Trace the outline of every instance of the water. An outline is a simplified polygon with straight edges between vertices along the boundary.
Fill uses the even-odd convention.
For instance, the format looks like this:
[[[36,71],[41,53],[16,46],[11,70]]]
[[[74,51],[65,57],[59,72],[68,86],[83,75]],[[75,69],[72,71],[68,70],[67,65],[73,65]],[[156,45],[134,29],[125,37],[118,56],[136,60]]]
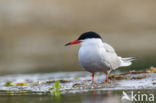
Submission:
[[[3,103],[123,103],[121,102],[125,103],[124,100],[121,99],[123,90],[105,91],[99,90],[93,91],[95,90],[88,92],[84,92],[73,94],[68,94],[70,93],[60,95],[60,97],[55,97],[47,94],[43,95],[36,94],[30,93],[23,95],[15,95],[17,96],[11,95],[1,95],[0,98],[0,102]],[[148,94],[150,93],[156,95],[156,90],[133,90],[136,93],[140,92],[141,91],[141,93]],[[124,90],[126,93],[130,93],[132,90]],[[147,101],[147,103],[151,103],[153,102]],[[141,100],[139,103],[142,103]],[[137,103],[138,103],[138,101],[136,102]],[[130,102],[125,102],[128,103]],[[5,94],[4,92],[3,94]]]
[[[0,76],[0,103],[51,103],[104,103],[131,103],[130,101],[126,101],[122,100],[123,92],[123,91],[127,93],[129,96],[133,92],[137,94],[137,96],[141,95],[142,94],[147,94],[147,95],[149,99],[149,94],[156,95],[156,73],[135,74],[125,75],[129,79],[124,80],[112,79],[109,84],[104,83],[105,77],[104,73],[97,73],[95,76],[96,85],[91,85],[91,74],[87,72],[83,71],[79,72],[62,72],[44,73],[24,74],[20,74],[4,75]],[[142,70],[146,68],[151,66],[155,66],[155,56],[150,56],[148,57],[144,57],[135,61],[131,67],[126,68],[122,68],[117,71],[113,72],[116,73],[126,72],[133,69],[134,68],[137,70]],[[60,86],[63,88],[50,90],[50,87],[54,85],[55,81],[56,80],[60,80]],[[11,81],[13,85],[14,86],[5,86],[6,81]],[[16,83],[20,83],[21,82],[28,84],[25,86],[16,86]],[[141,79],[134,79],[134,77],[144,77]],[[145,102],[146,97],[142,99],[144,99],[144,101],[140,101],[140,103]],[[147,103],[150,102],[151,101],[147,101]],[[155,97],[154,100],[155,102]]]
[[[121,91],[95,91],[97,92],[93,91],[91,91],[89,92],[80,93],[74,94],[63,94],[59,97],[56,97],[48,95],[33,95],[31,94],[19,96],[11,96],[7,95],[3,96],[0,97],[0,102],[3,103],[51,103],[49,102],[56,103],[105,103],[103,102],[111,103],[113,102],[120,103],[120,97]]]
[[[127,93],[129,96],[133,92],[137,94],[138,95],[145,94],[148,96],[149,94],[156,95],[156,73],[151,73],[133,74],[129,74],[125,76],[127,79],[120,80],[116,79],[112,79],[109,84],[104,83],[105,77],[106,76],[101,73],[97,73],[95,79],[96,83],[95,85],[91,85],[91,78],[90,73],[84,72],[60,72],[56,73],[34,74],[9,75],[3,76],[0,77],[0,103],[35,103],[33,102],[42,103],[51,103],[49,102],[56,103],[105,103],[127,103],[127,100],[126,102],[122,100],[123,92],[123,91]],[[61,88],[50,89],[51,86],[54,86],[55,81],[53,80],[60,80],[60,84]],[[15,84],[20,82],[27,83],[27,85],[25,86],[18,86]],[[12,81],[13,86],[5,86],[6,81]],[[134,77],[144,77],[140,79],[134,79]],[[137,100],[139,99],[136,96]],[[145,99],[147,98],[142,98]]]

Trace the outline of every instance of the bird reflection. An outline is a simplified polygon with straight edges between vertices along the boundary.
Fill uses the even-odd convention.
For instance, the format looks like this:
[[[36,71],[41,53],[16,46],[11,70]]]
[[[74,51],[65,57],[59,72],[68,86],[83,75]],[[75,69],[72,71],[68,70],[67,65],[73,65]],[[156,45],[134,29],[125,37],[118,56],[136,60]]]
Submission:
[[[94,88],[93,89],[90,93],[89,93],[82,96],[82,103],[120,103],[121,101],[120,100],[120,96],[118,95],[112,95],[114,94],[110,91],[99,91]]]

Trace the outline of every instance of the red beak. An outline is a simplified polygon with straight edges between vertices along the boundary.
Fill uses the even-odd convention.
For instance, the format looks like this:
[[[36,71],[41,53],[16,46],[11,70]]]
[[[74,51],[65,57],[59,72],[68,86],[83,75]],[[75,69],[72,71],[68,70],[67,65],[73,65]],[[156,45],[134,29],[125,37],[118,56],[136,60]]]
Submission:
[[[70,45],[79,44],[81,42],[77,40],[70,42],[64,45],[66,46]]]

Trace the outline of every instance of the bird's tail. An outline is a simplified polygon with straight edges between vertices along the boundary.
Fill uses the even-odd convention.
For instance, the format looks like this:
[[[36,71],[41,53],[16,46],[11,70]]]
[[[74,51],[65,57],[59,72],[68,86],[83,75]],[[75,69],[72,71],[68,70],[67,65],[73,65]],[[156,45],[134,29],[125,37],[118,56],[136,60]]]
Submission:
[[[121,62],[120,66],[129,66],[132,64],[131,60],[132,61],[136,59],[133,57],[129,57],[125,58],[119,57],[120,62]]]

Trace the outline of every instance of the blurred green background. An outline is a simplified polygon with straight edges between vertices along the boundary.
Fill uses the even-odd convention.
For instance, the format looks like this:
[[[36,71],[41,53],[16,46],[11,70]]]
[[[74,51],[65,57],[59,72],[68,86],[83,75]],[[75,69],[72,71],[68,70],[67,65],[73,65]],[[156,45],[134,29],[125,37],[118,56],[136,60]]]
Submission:
[[[156,54],[156,11],[156,0],[101,0],[97,1],[93,0],[85,0],[81,1],[75,0],[65,0],[67,1],[59,0],[0,0],[0,75],[14,73],[37,73],[63,71],[77,71],[82,70],[78,62],[77,58],[77,54],[79,46],[64,47],[64,44],[72,40],[77,39],[80,34],[84,32],[90,31],[94,31],[101,34],[104,41],[112,45],[120,56],[126,57],[127,56],[133,56],[137,58],[137,61],[135,61],[133,66],[128,68],[137,69],[142,69],[146,68],[150,66],[156,66]]]

